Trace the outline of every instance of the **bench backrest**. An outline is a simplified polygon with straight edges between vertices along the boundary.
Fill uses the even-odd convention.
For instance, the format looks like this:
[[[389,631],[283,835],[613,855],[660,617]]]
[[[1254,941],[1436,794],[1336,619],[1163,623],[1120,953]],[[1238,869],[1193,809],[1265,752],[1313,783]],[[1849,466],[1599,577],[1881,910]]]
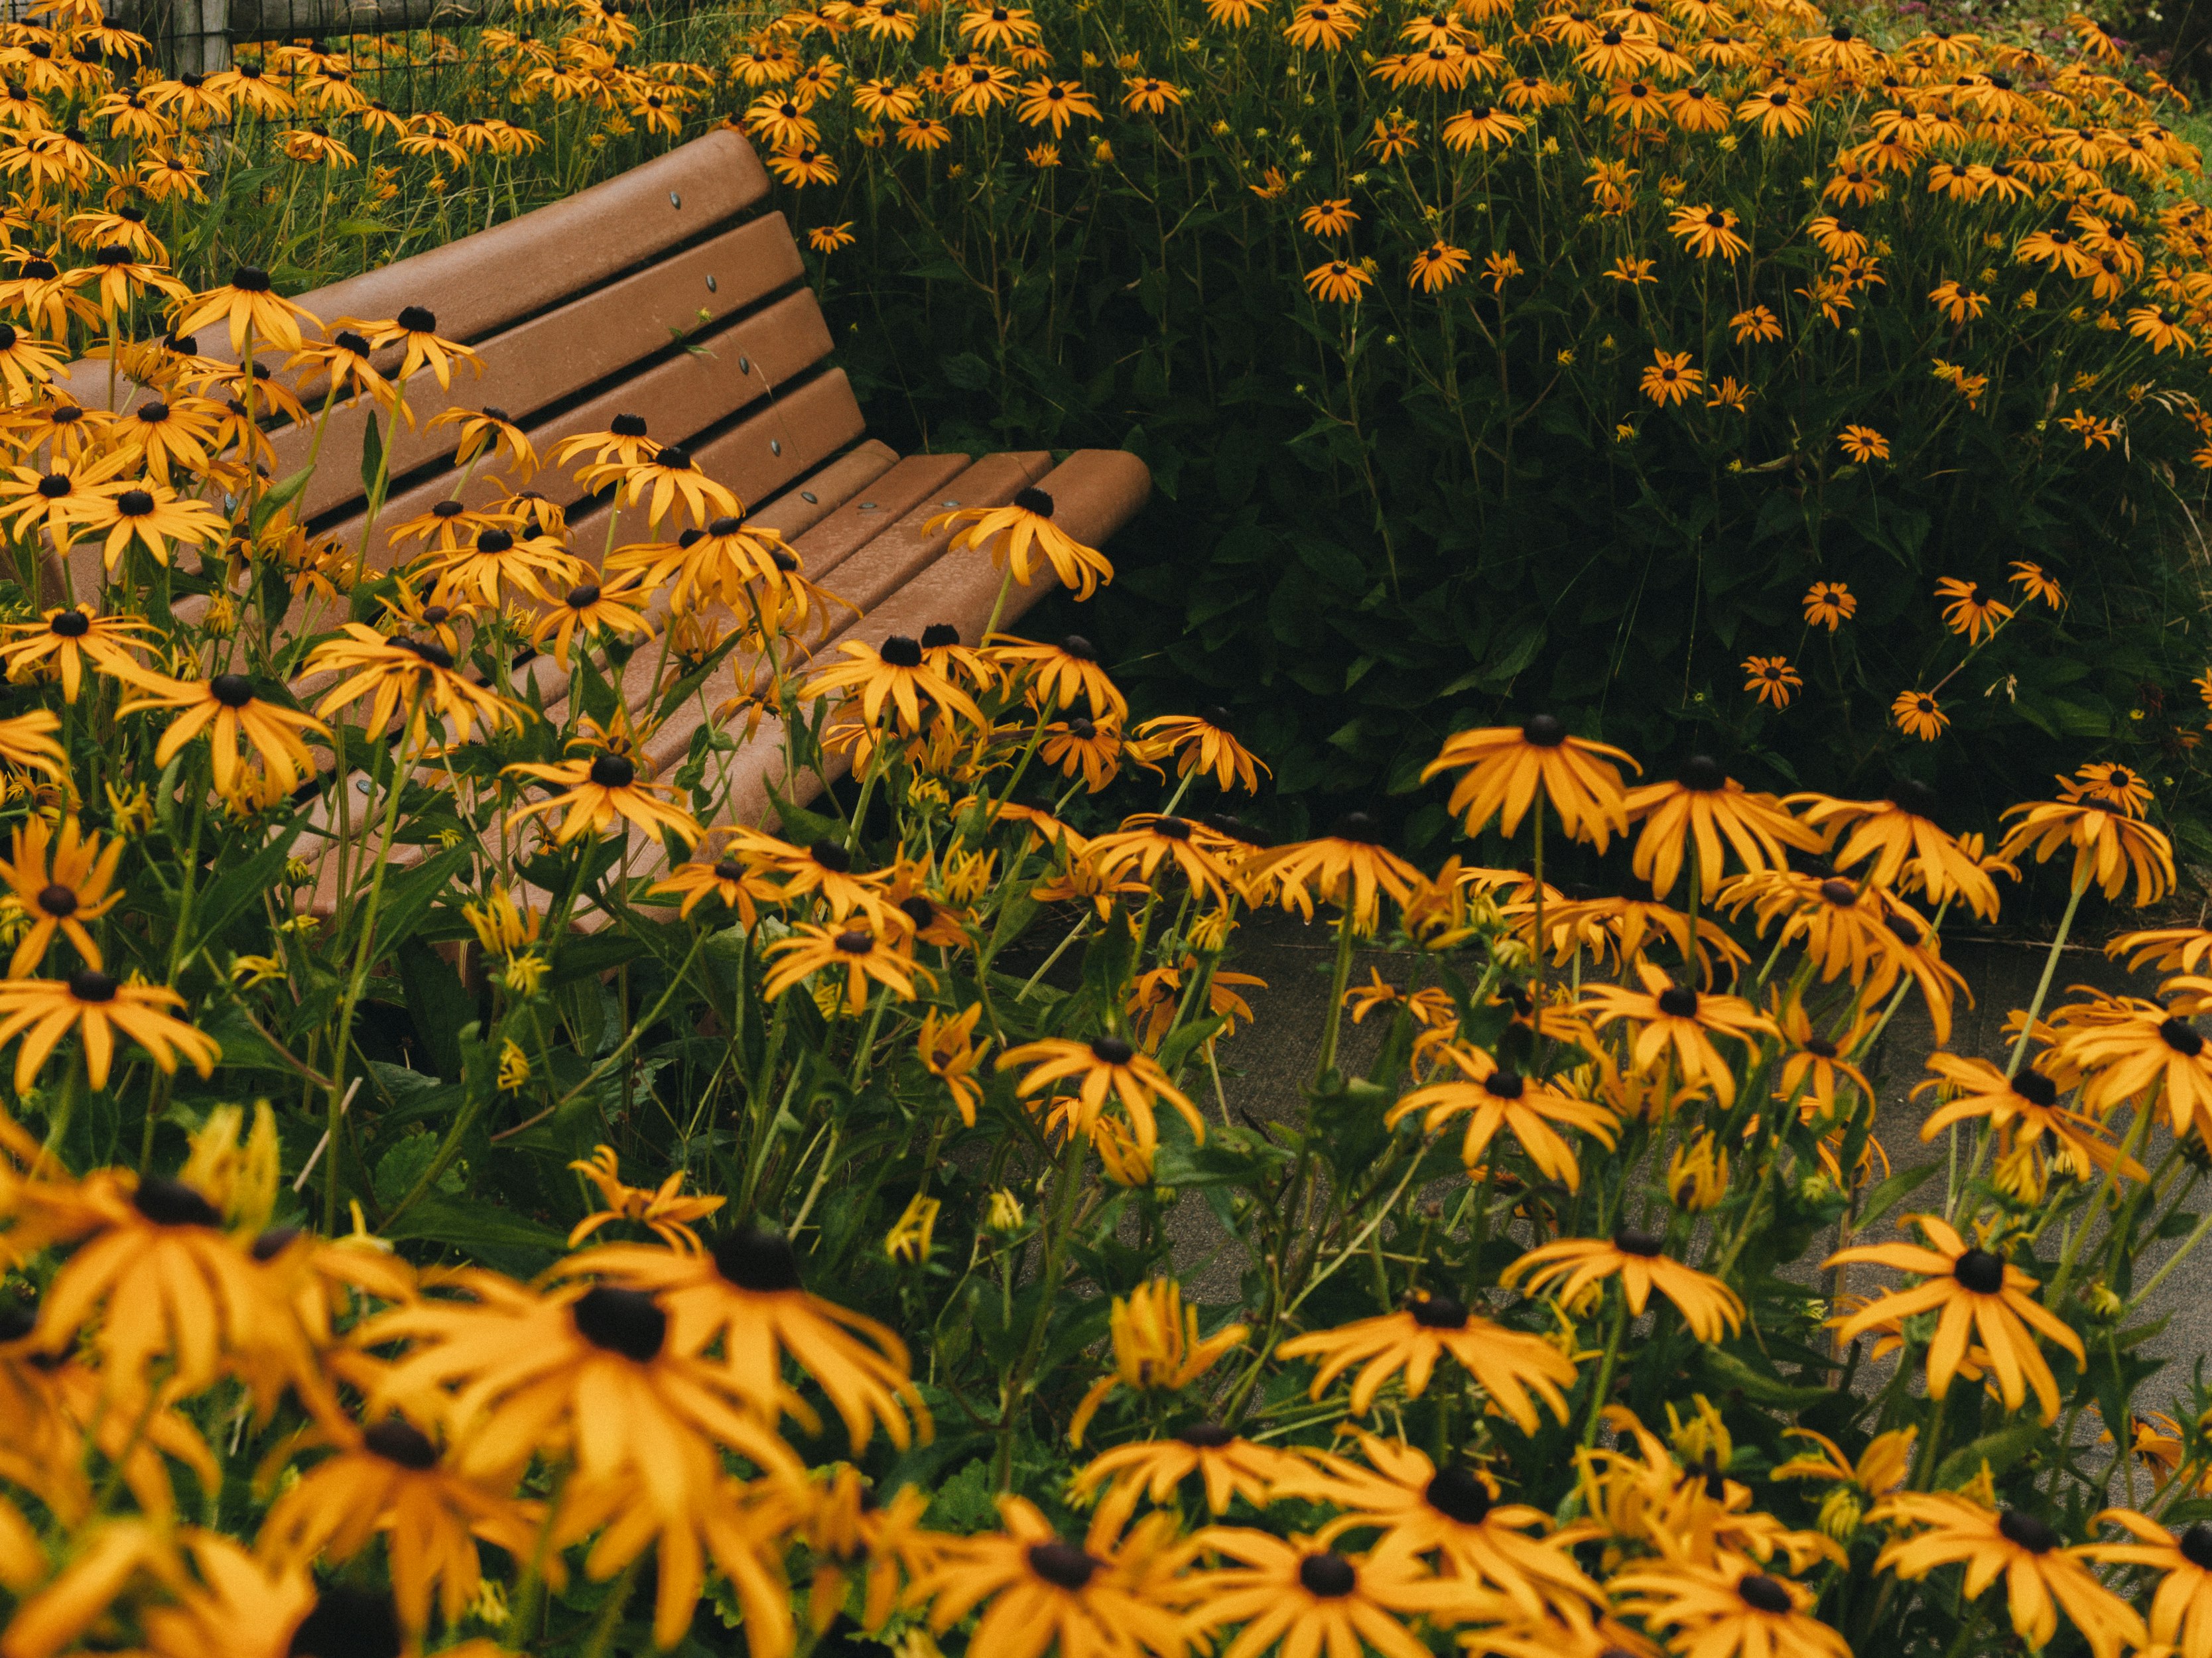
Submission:
[[[722,128],[578,195],[426,252],[297,297],[330,328],[342,317],[390,319],[411,304],[434,312],[439,333],[474,347],[484,361],[482,377],[460,368],[448,393],[423,369],[407,386],[416,426],[385,431],[393,481],[382,522],[399,523],[453,493],[453,429],[426,430],[428,418],[453,405],[501,408],[526,429],[544,458],[568,434],[606,428],[619,412],[644,416],[655,440],[685,444],[704,471],[754,505],[822,464],[863,434],[864,420],[843,373],[826,362],[831,343],[787,223],[779,212],[760,212],[769,183],[751,147],[739,133]],[[356,460],[371,406],[366,400],[333,413],[303,511],[319,528],[355,531],[364,492]],[[312,433],[298,427],[273,434],[278,477],[307,464]],[[80,363],[70,387],[85,402],[106,401],[106,364]],[[567,507],[583,492],[549,470],[532,486]],[[482,477],[471,479],[462,499],[486,504],[497,492]],[[209,355],[218,355],[218,327],[200,342]],[[386,562],[385,549],[370,548],[372,567]]]

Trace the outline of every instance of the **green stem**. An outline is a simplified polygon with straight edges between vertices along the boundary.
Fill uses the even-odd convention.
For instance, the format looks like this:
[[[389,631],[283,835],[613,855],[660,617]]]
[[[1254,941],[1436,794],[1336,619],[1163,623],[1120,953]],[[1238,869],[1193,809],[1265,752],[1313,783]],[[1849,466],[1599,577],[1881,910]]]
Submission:
[[[1594,1446],[1608,1397],[1627,1323],[1627,1303],[1625,1293],[1616,1289],[1615,1313],[1579,1443],[1585,1448]]]

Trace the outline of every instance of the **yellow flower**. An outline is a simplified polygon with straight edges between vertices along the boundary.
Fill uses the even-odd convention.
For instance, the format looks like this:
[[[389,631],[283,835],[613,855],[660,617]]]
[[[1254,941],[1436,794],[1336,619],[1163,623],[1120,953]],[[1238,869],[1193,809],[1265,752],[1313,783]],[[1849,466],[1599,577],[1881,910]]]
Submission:
[[[1888,440],[1873,428],[1855,423],[1846,425],[1838,434],[1838,442],[1850,459],[1862,464],[1890,458]]]
[[[1337,303],[1357,304],[1373,279],[1358,265],[1341,258],[1320,264],[1305,274],[1306,288],[1316,298]]]
[[[1212,1368],[1223,1355],[1239,1345],[1249,1332],[1244,1324],[1227,1324],[1209,1337],[1200,1336],[1198,1309],[1183,1306],[1180,1284],[1174,1278],[1155,1278],[1137,1288],[1126,1300],[1115,1297],[1109,1316],[1116,1368],[1090,1388],[1070,1420],[1069,1442],[1079,1447],[1091,1418],[1117,1385],[1139,1392],[1174,1392],[1188,1386]]]
[[[1690,367],[1692,354],[1685,352],[1673,354],[1655,349],[1655,361],[1643,371],[1639,389],[1656,405],[1663,408],[1685,403],[1704,386],[1703,373]]]
[[[1747,659],[1741,666],[1748,677],[1745,689],[1757,693],[1759,701],[1778,708],[1787,708],[1796,690],[1802,688],[1802,679],[1784,656],[1766,657],[1753,656]]]
[[[1950,723],[1949,717],[1943,713],[1934,696],[1925,692],[1910,689],[1900,691],[1892,703],[1892,720],[1902,732],[1933,742]]]
[[[701,1249],[703,1246],[690,1224],[717,1212],[727,1201],[723,1196],[683,1196],[681,1191],[685,1172],[680,1168],[667,1176],[655,1191],[629,1186],[619,1181],[617,1155],[612,1147],[600,1144],[589,1160],[573,1161],[567,1166],[596,1186],[606,1207],[586,1217],[570,1232],[566,1245],[571,1249],[606,1224],[620,1220],[642,1224],[673,1248]],[[524,1077],[527,1078],[527,1062],[523,1063]]]
[[[942,1206],[941,1200],[917,1193],[910,1201],[885,1236],[884,1248],[886,1258],[896,1264],[918,1266],[926,1263],[931,1253],[936,1219]]]

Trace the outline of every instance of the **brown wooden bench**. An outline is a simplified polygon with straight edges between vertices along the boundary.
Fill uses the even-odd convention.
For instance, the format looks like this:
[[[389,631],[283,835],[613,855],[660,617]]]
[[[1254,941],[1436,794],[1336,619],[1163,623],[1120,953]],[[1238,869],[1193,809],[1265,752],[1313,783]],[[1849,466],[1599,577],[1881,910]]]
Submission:
[[[642,415],[654,440],[684,446],[705,473],[736,492],[755,524],[782,531],[801,558],[805,574],[852,604],[820,649],[950,624],[976,643],[999,590],[1000,569],[981,552],[944,557],[951,531],[930,532],[926,520],[952,507],[1003,504],[1030,485],[1052,495],[1057,521],[1079,540],[1098,546],[1138,512],[1151,492],[1145,464],[1122,451],[1077,451],[1055,465],[1046,452],[902,456],[872,438],[846,375],[830,361],[832,342],[783,215],[763,210],[770,182],[747,140],[724,128],[568,199],[382,269],[296,297],[330,328],[342,317],[391,318],[410,305],[434,312],[438,332],[476,349],[484,373],[456,372],[448,394],[426,368],[408,382],[416,428],[384,422],[394,482],[368,554],[372,569],[392,565],[385,531],[448,498],[454,488],[452,428],[426,431],[428,419],[450,406],[499,407],[523,427],[544,460],[565,435],[607,429],[618,414]],[[358,461],[370,404],[336,411],[300,507],[313,525],[358,545],[365,496]],[[770,817],[770,786],[802,803],[821,786],[813,774],[782,780],[780,730],[769,720],[736,761],[726,821],[763,823]],[[648,741],[646,756],[657,769],[680,761],[708,709],[751,684],[757,664],[732,659]],[[550,465],[531,485],[568,510],[570,550],[595,566],[605,539],[601,506]],[[64,386],[89,405],[108,401],[107,367],[100,359],[76,364]],[[307,464],[312,434],[293,427],[273,434],[279,478]],[[659,651],[647,645],[633,658],[624,696],[634,709],[647,698]],[[70,555],[74,591],[90,594],[100,580],[95,547]],[[327,603],[320,614],[295,604],[294,625],[328,629],[345,618]],[[496,503],[494,483],[477,475],[460,492],[471,506]],[[1046,591],[1017,584],[1003,613],[1011,621]],[[642,514],[630,513],[617,540],[645,539]],[[213,329],[200,343],[206,355],[228,355]],[[556,719],[562,684],[544,685]]]

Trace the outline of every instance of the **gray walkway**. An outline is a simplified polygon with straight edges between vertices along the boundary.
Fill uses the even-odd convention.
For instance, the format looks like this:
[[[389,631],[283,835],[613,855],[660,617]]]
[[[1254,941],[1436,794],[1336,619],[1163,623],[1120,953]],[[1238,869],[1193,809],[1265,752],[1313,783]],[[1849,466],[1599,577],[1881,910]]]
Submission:
[[[1219,1046],[1224,1095],[1232,1111],[1263,1121],[1296,1120],[1302,1086],[1313,1075],[1326,1017],[1334,939],[1326,920],[1303,926],[1293,917],[1266,913],[1241,927],[1229,968],[1267,980],[1267,989],[1245,989],[1256,1023]],[[2045,957],[2043,946],[1953,939],[1945,954],[1973,988],[1978,1005],[1956,1007],[1949,1051],[2002,1060],[2003,1020],[2031,999]],[[1946,1145],[1923,1144],[1917,1132],[1925,1113],[1910,1101],[1910,1090],[1926,1077],[1920,1062],[1934,1046],[1933,1034],[1915,993],[1895,1018],[1867,1071],[1880,1090],[1877,1134],[1897,1170],[1943,1159]],[[2154,1311],[2173,1318],[2148,1351],[2175,1362],[2146,1389],[2148,1400],[2185,1388],[2196,1357],[2212,1353],[2212,1242],[2206,1243],[2160,1286]],[[1188,1267],[1211,1263],[1188,1284],[1198,1298],[1216,1304],[1236,1302],[1244,1260],[1194,1196],[1179,1204],[1170,1219],[1180,1256]],[[2132,911],[2091,918],[2090,944],[2065,950],[2051,991],[2054,1005],[2075,983],[2148,996],[2156,989],[2157,975],[2128,975],[2097,948],[2103,938],[2131,924]],[[1381,1019],[1355,1029],[1346,1018],[1341,1058],[1347,1072],[1364,1067],[1380,1040]],[[1358,957],[1352,981],[1365,982],[1370,964],[1400,986],[1408,980],[1405,962],[1380,953]],[[2154,1165],[2168,1145],[2160,1129],[2140,1158]],[[1868,1242],[1894,1236],[1886,1223]],[[2146,1274],[2156,1266],[2155,1254],[2138,1269]],[[2200,1187],[2199,1209],[2212,1192]]]

